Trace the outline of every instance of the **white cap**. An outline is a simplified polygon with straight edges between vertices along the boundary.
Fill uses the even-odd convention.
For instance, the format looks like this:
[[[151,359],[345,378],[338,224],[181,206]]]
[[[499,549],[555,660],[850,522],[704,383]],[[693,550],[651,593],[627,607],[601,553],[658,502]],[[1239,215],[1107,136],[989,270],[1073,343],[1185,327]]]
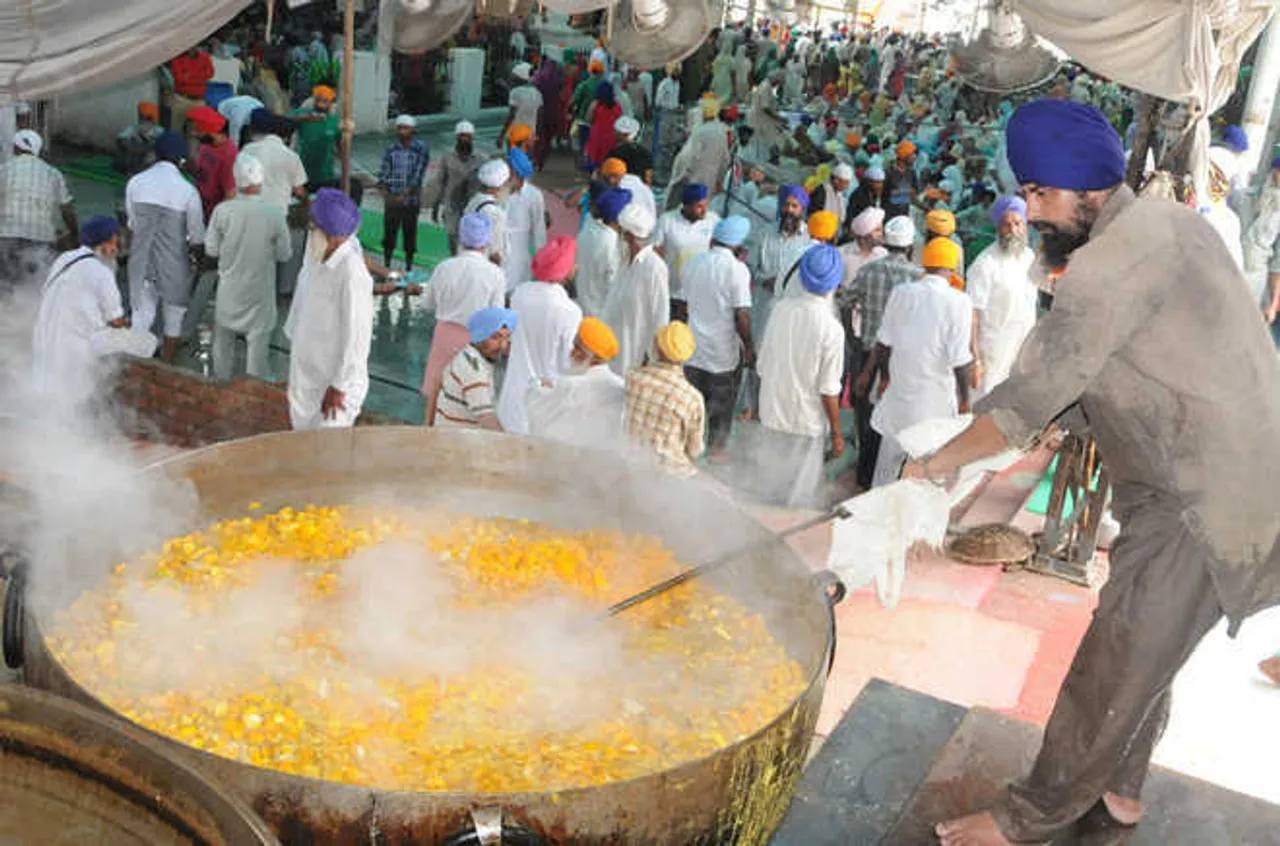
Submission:
[[[511,73],[513,77],[525,81],[530,79],[532,72],[532,67],[530,63],[524,62],[520,62],[513,66]]]
[[[241,153],[236,159],[233,168],[233,174],[237,188],[242,189],[249,187],[263,185],[265,179],[264,168],[261,162],[251,155]]]
[[[614,125],[614,130],[618,134],[628,138],[633,138],[640,132],[640,125],[638,121],[631,117],[624,116],[618,118]]]
[[[1216,166],[1222,173],[1225,180],[1233,180],[1239,168],[1239,159],[1237,155],[1227,148],[1220,146],[1211,146],[1208,152],[1208,157],[1210,164]]]
[[[485,163],[478,171],[478,178],[482,185],[488,188],[500,188],[510,180],[510,167],[500,159],[494,159]]]
[[[13,144],[16,149],[38,156],[43,148],[43,141],[41,137],[37,132],[28,129],[24,129],[16,132],[13,137]]]
[[[872,164],[864,173],[864,179],[868,181],[884,181],[885,177],[885,172],[882,166],[878,164]]]
[[[411,115],[405,114],[401,114],[396,117],[394,122],[396,127],[405,127],[416,128],[416,121]]]
[[[641,239],[648,239],[652,234],[656,222],[653,214],[641,205],[636,203],[628,203],[618,216],[618,223],[621,229]]]
[[[906,248],[913,245],[915,238],[915,226],[908,216],[897,216],[888,221],[883,228],[884,243],[888,246],[899,248]]]
[[[475,135],[475,127],[471,122],[464,120],[459,122],[455,125],[454,132],[455,136],[460,135]]]
[[[842,162],[835,167],[832,172],[832,176],[850,182],[854,179],[854,171],[850,165]]]

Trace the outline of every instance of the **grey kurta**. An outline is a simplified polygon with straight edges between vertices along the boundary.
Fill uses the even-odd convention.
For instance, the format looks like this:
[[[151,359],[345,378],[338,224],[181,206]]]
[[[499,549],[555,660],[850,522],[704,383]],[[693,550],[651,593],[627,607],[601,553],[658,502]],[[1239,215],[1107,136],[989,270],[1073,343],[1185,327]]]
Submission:
[[[151,281],[165,304],[185,307],[189,303],[193,284],[190,260],[190,247],[201,244],[204,237],[203,213],[198,193],[171,162],[162,161],[130,179],[126,189],[126,206],[132,237],[128,266],[130,289],[135,302],[144,282]]]
[[[1107,790],[1136,800],[1149,768],[1151,753],[1167,718],[1172,680],[1204,634],[1226,613],[1234,629],[1250,613],[1280,601],[1280,448],[1280,363],[1218,233],[1194,213],[1173,202],[1138,199],[1124,186],[1105,204],[1087,245],[1078,250],[1057,286],[1054,306],[1025,342],[1009,379],[978,403],[1012,443],[1023,443],[1061,413],[1078,405],[1088,420],[1115,486],[1113,507],[1123,529],[1111,553],[1111,575],[1055,704],[1035,766],[1027,779],[1014,784],[993,813],[1005,836],[1017,841],[1048,841],[1088,811]]]
[[[277,319],[275,280],[277,263],[288,260],[292,252],[292,242],[284,212],[258,195],[240,195],[221,203],[214,209],[206,235],[206,253],[219,259],[219,283],[214,316],[217,324],[240,333],[249,333],[274,327]]]

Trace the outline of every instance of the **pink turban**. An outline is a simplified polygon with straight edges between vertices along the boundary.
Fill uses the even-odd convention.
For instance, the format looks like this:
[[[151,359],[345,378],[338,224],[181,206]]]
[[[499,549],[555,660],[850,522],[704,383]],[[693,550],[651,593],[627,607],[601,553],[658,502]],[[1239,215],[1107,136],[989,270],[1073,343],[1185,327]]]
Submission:
[[[852,234],[856,237],[865,237],[871,235],[875,229],[883,224],[886,216],[883,209],[875,207],[868,207],[856,216],[850,224]]]
[[[533,257],[532,272],[535,280],[551,283],[560,283],[566,280],[573,271],[576,263],[576,240],[566,236],[560,236],[551,240]]]

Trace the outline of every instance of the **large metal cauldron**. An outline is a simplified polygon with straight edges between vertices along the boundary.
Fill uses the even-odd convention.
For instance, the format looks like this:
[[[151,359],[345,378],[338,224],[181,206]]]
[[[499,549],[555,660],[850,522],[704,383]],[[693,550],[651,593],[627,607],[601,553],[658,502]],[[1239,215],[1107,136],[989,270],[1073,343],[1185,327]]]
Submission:
[[[800,559],[784,544],[738,508],[693,482],[672,481],[611,455],[510,436],[413,428],[373,427],[353,430],[267,435],[197,451],[153,466],[144,472],[189,481],[199,498],[202,522],[243,513],[247,501],[256,500],[271,508],[309,503],[334,504],[390,499],[438,504],[473,513],[542,519],[570,528],[609,527],[650,532],[663,538],[686,562],[698,562],[755,540],[765,546],[712,577],[717,589],[733,594],[764,616],[774,634],[806,671],[807,689],[757,734],[701,760],[635,780],[555,793],[487,794],[386,792],[289,775],[206,754],[166,738],[162,741],[243,796],[287,844],[476,842],[472,814],[499,809],[508,826],[526,829],[551,844],[757,844],[765,842],[787,809],[809,749],[835,636],[829,595]],[[26,682],[103,707],[68,675],[45,648],[35,613],[23,611]]]

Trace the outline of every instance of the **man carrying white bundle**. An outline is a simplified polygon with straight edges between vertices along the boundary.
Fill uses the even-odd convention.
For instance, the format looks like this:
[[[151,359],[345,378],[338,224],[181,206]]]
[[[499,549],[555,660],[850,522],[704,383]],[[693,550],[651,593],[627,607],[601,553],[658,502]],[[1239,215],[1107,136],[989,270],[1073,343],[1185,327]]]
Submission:
[[[325,188],[316,193],[310,212],[312,225],[298,286],[284,331],[292,343],[288,391],[291,423],[295,430],[351,427],[358,416],[368,390],[368,359],[373,318],[373,283],[360,249],[353,237],[359,226],[360,214],[354,202],[340,190]]]
[[[506,189],[511,177],[511,171],[506,162],[495,158],[479,168],[478,177],[482,187],[466,204],[461,213],[465,215],[475,213],[483,214],[490,219],[492,225],[489,253],[491,260],[500,267],[504,267],[508,251],[507,216],[505,209]]]
[[[277,321],[275,278],[277,264],[288,260],[292,252],[292,244],[284,211],[261,196],[266,174],[257,158],[242,153],[233,164],[238,196],[216,206],[211,217],[205,241],[206,255],[218,259],[218,285],[215,304],[213,367],[216,378],[228,379],[232,376],[236,336],[244,335],[247,345],[247,373],[264,380],[269,378],[269,341]]]
[[[667,324],[670,310],[668,269],[663,259],[653,248],[650,242],[656,222],[653,214],[633,201],[623,209],[618,219],[624,250],[624,262],[610,291],[604,318],[618,338],[620,351],[610,364],[614,372],[624,377],[629,370],[643,364],[658,330]]]
[[[80,230],[80,247],[57,256],[45,282],[33,332],[34,381],[37,391],[48,397],[56,396],[72,405],[89,398],[95,386],[94,362],[99,357],[120,352],[147,358],[154,353],[158,340],[144,329],[131,332],[115,278],[119,225],[113,217],[95,216],[85,221]]]

